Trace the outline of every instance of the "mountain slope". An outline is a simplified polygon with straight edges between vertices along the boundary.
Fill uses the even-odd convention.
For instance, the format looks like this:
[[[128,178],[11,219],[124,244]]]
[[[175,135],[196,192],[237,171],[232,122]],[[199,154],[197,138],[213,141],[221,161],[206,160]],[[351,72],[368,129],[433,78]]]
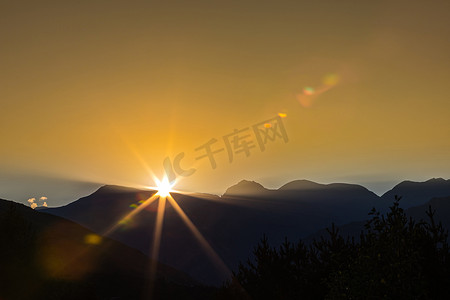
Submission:
[[[415,207],[409,208],[406,213],[411,216],[417,220],[423,219],[424,220],[428,220],[428,215],[427,217],[426,212],[430,206],[435,213],[434,217],[436,222],[442,222],[442,224],[446,229],[450,230],[450,196],[446,197],[434,198],[425,204]]]
[[[431,199],[435,197],[443,197],[450,196],[450,180],[446,180],[441,178],[435,178],[422,182],[404,181],[397,185],[392,189],[381,196],[381,207],[388,207],[395,195],[401,196],[402,200],[400,203],[402,207],[406,209],[412,207],[424,204]]]
[[[349,220],[362,220],[368,211],[378,199],[376,195],[361,186],[340,184],[324,185],[317,184],[317,189],[298,189],[298,182],[293,183],[294,188],[284,187],[278,190],[269,190],[254,182],[243,181],[229,189],[222,197],[197,194],[193,195],[173,194],[174,198],[211,245],[230,268],[234,269],[239,261],[246,258],[263,234],[267,234],[275,242],[281,241],[287,236],[296,239],[314,232],[334,222],[341,225]],[[46,209],[47,213],[55,214],[77,222],[101,234],[106,232],[132,210],[133,206],[153,195],[154,191],[145,191],[115,186],[104,186],[93,194],[61,208]],[[161,261],[186,272],[198,279],[208,283],[220,284],[224,280],[229,278],[230,273],[220,271],[215,262],[209,259],[207,254],[171,206],[167,204],[164,220],[160,254]],[[110,233],[110,237],[121,241],[148,254],[152,245],[157,203],[154,203],[134,217],[132,222],[116,231]]]
[[[145,255],[116,241],[100,237],[89,230],[77,224],[59,217],[38,212],[17,203],[0,199],[0,263],[2,270],[0,277],[0,298],[5,299],[109,299],[115,297],[122,299],[139,299],[148,292],[149,282],[148,270],[151,262]],[[199,285],[185,274],[159,263],[155,291],[157,300],[164,294],[171,293],[175,296],[182,293],[195,299],[205,293]]]

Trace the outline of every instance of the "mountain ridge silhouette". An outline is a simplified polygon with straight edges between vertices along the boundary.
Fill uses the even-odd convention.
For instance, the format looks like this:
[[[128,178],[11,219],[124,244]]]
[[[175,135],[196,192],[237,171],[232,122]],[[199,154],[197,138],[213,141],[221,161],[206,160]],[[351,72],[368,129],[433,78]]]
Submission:
[[[333,222],[339,226],[352,222],[364,221],[372,207],[387,208],[394,199],[384,199],[360,185],[348,184],[320,184],[305,180],[289,182],[277,190],[267,189],[258,183],[250,181],[242,181],[231,187],[221,196],[194,193],[186,194],[172,193],[173,197],[213,248],[232,270],[240,260],[247,258],[253,247],[265,233],[274,243],[282,242],[285,236],[293,240],[307,237],[328,226]],[[46,213],[55,214],[77,222],[98,233],[106,232],[132,210],[132,205],[148,198],[157,191],[113,186],[103,186],[96,192],[63,207],[45,209]],[[220,284],[229,274],[217,274],[217,268],[207,259],[204,251],[170,205],[166,205],[161,246],[161,261],[189,274],[198,280],[213,284]],[[138,214],[129,226],[108,235],[147,254],[151,248],[157,205],[155,202]],[[424,203],[434,196],[432,189],[426,188],[427,192],[419,195],[409,202],[408,197],[404,199],[403,205],[409,207],[418,202]],[[450,196],[450,180],[433,180],[428,182],[442,193],[446,190]],[[395,192],[398,185],[391,190]]]

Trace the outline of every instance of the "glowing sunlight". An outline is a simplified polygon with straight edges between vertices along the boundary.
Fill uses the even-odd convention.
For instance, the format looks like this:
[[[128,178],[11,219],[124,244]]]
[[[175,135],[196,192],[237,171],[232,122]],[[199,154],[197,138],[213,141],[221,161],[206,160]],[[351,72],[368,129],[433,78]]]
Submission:
[[[170,192],[172,192],[172,188],[174,184],[171,184],[166,176],[164,176],[164,177],[160,182],[157,178],[155,181],[156,181],[158,193],[157,194],[162,197],[166,197],[170,195]]]

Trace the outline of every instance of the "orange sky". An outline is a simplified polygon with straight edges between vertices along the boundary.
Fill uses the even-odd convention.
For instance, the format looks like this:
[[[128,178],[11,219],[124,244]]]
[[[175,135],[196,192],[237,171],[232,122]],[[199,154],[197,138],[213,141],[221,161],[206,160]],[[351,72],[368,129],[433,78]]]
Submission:
[[[163,160],[184,151],[183,168],[196,168],[196,173],[179,181],[177,188],[193,191],[223,193],[225,188],[242,179],[255,180],[273,189],[290,180],[304,178],[320,182],[357,182],[378,192],[386,190],[403,179],[422,180],[432,177],[450,178],[450,91],[448,87],[450,58],[450,2],[444,1],[330,1],[173,1],[166,3],[147,1],[3,1],[0,5],[0,138],[0,197],[13,197],[15,189],[11,176],[44,176],[91,182],[131,185],[153,185],[149,169],[159,178],[163,173]],[[225,148],[223,136],[275,117],[279,112],[288,115],[282,119],[289,142],[278,139],[268,143],[263,153],[255,142],[247,157],[244,152],[236,153],[231,164],[226,149],[216,156],[217,167],[212,169],[208,159],[194,160],[202,153],[194,150],[214,138],[218,140],[214,147]],[[23,191],[28,182],[25,178],[16,186]]]

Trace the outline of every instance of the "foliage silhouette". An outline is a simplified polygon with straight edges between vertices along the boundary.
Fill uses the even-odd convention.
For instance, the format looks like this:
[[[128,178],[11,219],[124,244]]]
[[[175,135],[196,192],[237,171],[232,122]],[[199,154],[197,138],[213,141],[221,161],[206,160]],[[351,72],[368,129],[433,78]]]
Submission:
[[[322,237],[307,246],[301,241],[295,244],[287,240],[277,248],[271,246],[265,235],[253,251],[253,259],[249,259],[244,263],[240,263],[233,279],[224,286],[222,290],[237,299],[393,299],[446,299],[450,293],[450,256],[447,232],[440,223],[434,221],[434,212],[430,206],[427,212],[430,221],[417,221],[407,217],[404,211],[399,205],[400,197],[396,197],[387,215],[382,215],[374,209],[368,214],[372,217],[365,225],[365,231],[361,232],[359,241],[341,236],[334,224],[327,230],[328,237]]]

